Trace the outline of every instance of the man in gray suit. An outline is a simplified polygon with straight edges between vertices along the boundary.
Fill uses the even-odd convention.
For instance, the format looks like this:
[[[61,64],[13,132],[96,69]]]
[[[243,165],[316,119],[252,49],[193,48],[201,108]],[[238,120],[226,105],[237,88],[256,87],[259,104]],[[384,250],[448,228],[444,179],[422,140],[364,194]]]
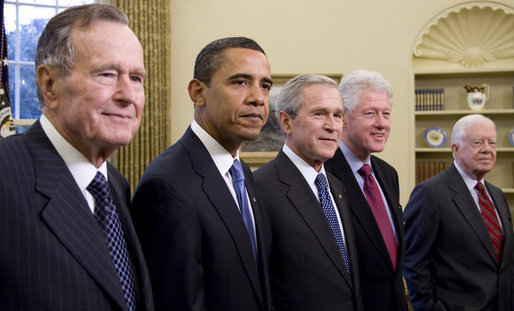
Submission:
[[[485,175],[494,168],[496,157],[496,135],[495,124],[489,119],[479,114],[465,116],[457,121],[452,131],[451,146],[455,161],[448,169],[416,186],[413,191],[405,210],[406,259],[404,272],[410,292],[410,298],[414,310],[512,310],[512,274],[514,255],[513,236],[511,214],[505,198],[501,190],[484,180]]]
[[[132,224],[128,208],[130,191],[127,181],[107,160],[119,146],[128,144],[139,127],[145,100],[143,85],[145,74],[142,46],[128,25],[128,17],[117,8],[98,4],[70,8],[58,14],[49,21],[38,42],[36,58],[36,73],[43,116],[23,135],[11,136],[0,141],[0,171],[4,175],[0,182],[0,309],[5,310],[153,310],[151,286],[141,247]]]
[[[266,164],[255,172],[255,181],[257,193],[263,213],[271,231],[271,243],[268,247],[270,261],[269,265],[273,308],[279,310],[312,311],[362,310],[362,303],[360,293],[358,268],[353,231],[349,220],[346,196],[342,183],[333,176],[325,172],[323,163],[333,156],[341,138],[343,114],[342,100],[338,92],[336,83],[327,77],[312,75],[300,75],[287,82],[277,98],[277,118],[285,135],[285,144],[274,160]]]

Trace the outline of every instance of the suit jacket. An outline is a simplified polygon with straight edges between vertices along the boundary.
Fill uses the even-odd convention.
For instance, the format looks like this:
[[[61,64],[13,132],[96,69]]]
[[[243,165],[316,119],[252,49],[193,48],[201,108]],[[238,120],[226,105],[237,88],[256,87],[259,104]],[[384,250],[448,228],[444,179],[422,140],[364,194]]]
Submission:
[[[343,225],[347,249],[353,273],[352,278],[348,273],[332,231],[318,200],[303,176],[290,159],[281,150],[276,158],[254,172],[258,197],[266,219],[271,229],[272,243],[268,245],[270,257],[270,276],[272,292],[272,303],[274,310],[319,311],[362,310],[362,306],[355,241],[348,214],[346,198],[342,184],[330,174],[327,176]]]
[[[407,310],[405,291],[402,275],[404,258],[404,239],[402,209],[399,203],[399,189],[398,176],[396,170],[384,161],[371,155],[371,165],[389,206],[396,231],[396,235],[399,240],[396,271],[394,270],[384,241],[372,211],[342,151],[338,149],[333,158],[327,161],[325,165],[326,170],[332,173],[342,181],[348,194],[348,199],[350,211],[350,215],[356,238],[357,251],[359,258],[359,262],[362,292],[365,310],[370,311],[382,310],[389,311]]]
[[[498,212],[504,233],[504,246],[500,266],[496,264],[488,231],[476,204],[454,164],[434,177],[419,184],[414,188],[405,210],[406,250],[405,275],[410,292],[411,302],[415,310],[512,310],[511,300],[512,296],[512,270],[514,251],[511,215],[505,199],[500,189],[486,182],[486,186]]]
[[[262,246],[265,235],[259,207],[255,199],[252,175],[247,165],[242,161],[245,178],[245,183],[251,202],[255,220],[259,263],[256,264],[247,231],[235,201],[206,148],[189,127],[181,139],[153,161],[144,174],[135,193],[132,206],[134,222],[146,255],[152,283],[155,289],[154,296],[157,310],[195,310],[244,311],[269,310],[270,301],[268,273]]]
[[[49,140],[38,121],[23,135],[13,136],[0,141],[0,171],[4,175],[0,180],[0,279],[0,305],[2,310],[127,310],[126,302],[102,232],[80,190],[66,165]],[[153,310],[151,287],[142,251],[130,218],[128,207],[130,192],[128,183],[116,169],[108,163],[108,180],[124,232],[135,278],[138,310]]]

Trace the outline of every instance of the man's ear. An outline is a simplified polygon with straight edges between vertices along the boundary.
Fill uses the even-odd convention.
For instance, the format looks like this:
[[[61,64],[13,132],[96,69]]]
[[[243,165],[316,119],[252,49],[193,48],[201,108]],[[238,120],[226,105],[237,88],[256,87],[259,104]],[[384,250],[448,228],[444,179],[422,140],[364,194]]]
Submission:
[[[57,72],[51,67],[47,65],[39,65],[36,71],[36,78],[42,95],[46,106],[50,108],[54,108],[57,104],[58,90],[59,78]]]
[[[205,99],[205,89],[207,88],[206,84],[201,81],[197,79],[192,79],[189,83],[188,87],[188,91],[190,98],[196,106],[200,107],[205,105],[206,100]]]
[[[288,135],[292,133],[292,118],[289,114],[284,111],[280,111],[279,114],[279,119],[280,125],[283,131],[286,135]]]
[[[455,143],[451,145],[451,149],[453,154],[457,154],[458,156],[459,149],[459,145]]]

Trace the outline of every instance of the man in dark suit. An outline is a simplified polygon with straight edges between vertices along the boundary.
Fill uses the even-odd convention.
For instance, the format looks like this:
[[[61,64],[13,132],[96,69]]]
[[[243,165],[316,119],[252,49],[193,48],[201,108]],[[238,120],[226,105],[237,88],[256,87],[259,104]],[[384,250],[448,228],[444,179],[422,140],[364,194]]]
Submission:
[[[196,58],[194,76],[188,87],[190,97],[194,104],[194,120],[181,139],[153,161],[144,174],[136,190],[133,200],[133,218],[147,259],[157,310],[201,310],[246,311],[269,310],[270,300],[268,274],[263,245],[267,238],[261,217],[261,212],[254,193],[252,175],[247,165],[239,160],[239,148],[244,140],[256,140],[267,119],[269,110],[269,91],[272,84],[268,60],[261,47],[251,39],[240,37],[231,37],[217,40],[205,46]],[[244,174],[235,169],[241,163]]]
[[[405,275],[410,294],[410,299],[414,310],[500,310],[513,310],[512,299],[512,273],[514,257],[514,247],[511,214],[505,198],[501,190],[483,179],[494,166],[496,158],[496,134],[495,125],[490,119],[478,114],[466,116],[457,121],[452,131],[451,140],[451,147],[455,161],[447,170],[415,186],[405,210],[405,228],[406,248]]]
[[[150,281],[143,255],[129,212],[130,189],[126,179],[107,160],[119,146],[128,144],[139,127],[145,100],[142,82],[145,76],[142,48],[137,38],[128,26],[128,17],[115,7],[95,4],[66,9],[49,21],[39,40],[36,57],[36,75],[43,116],[23,135],[15,135],[0,141],[0,170],[5,178],[0,178],[0,228],[0,305],[2,310],[153,310]]]
[[[276,102],[277,116],[282,130],[285,135],[285,144],[275,159],[263,166],[255,172],[255,181],[259,202],[266,220],[271,229],[272,241],[270,245],[270,277],[272,293],[272,303],[274,310],[317,311],[346,310],[362,310],[357,259],[356,254],[354,236],[349,219],[346,197],[342,183],[326,172],[322,164],[333,155],[341,138],[342,126],[342,101],[337,89],[337,84],[326,76],[307,75],[298,76],[287,82],[278,97]]]
[[[344,76],[339,85],[339,91],[343,99],[344,110],[343,133],[340,145],[333,158],[327,161],[326,169],[342,181],[348,194],[350,217],[355,233],[363,297],[365,310],[370,311],[395,311],[407,309],[404,285],[402,275],[404,256],[402,211],[399,202],[399,185],[397,171],[386,162],[370,154],[383,151],[390,132],[391,123],[390,119],[393,92],[390,83],[378,73],[362,70],[357,70]],[[368,173],[363,173],[367,167]]]

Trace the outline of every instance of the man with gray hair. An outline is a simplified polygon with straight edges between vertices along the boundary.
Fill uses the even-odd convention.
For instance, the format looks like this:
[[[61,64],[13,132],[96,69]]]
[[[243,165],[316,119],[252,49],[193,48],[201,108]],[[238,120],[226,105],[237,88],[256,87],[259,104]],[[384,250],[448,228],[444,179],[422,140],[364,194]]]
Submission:
[[[128,18],[123,12],[112,6],[93,4],[69,8],[53,17],[46,26],[38,42],[36,58],[36,76],[43,115],[25,134],[11,136],[0,141],[0,170],[7,178],[0,179],[0,290],[0,309],[8,310],[153,310],[151,285],[142,250],[130,217],[129,209],[130,191],[128,182],[107,160],[119,146],[128,144],[139,127],[145,100],[143,82],[146,75],[143,59],[143,51],[138,39],[128,25]]]
[[[479,114],[474,114],[463,117],[457,121],[452,130],[451,145],[454,161],[449,168],[437,175],[417,185],[412,192],[405,210],[406,259],[404,272],[410,293],[410,299],[414,310],[512,310],[512,274],[514,255],[513,236],[511,216],[505,197],[500,189],[484,180],[485,175],[494,168],[496,157],[496,135],[495,124],[489,119]]]
[[[307,74],[295,77],[285,84],[277,99],[276,107],[278,120],[285,137],[285,144],[274,160],[269,162],[255,172],[255,182],[258,198],[271,233],[272,239],[268,249],[273,309],[278,310],[313,311],[362,310],[362,298],[360,294],[359,271],[353,231],[349,219],[346,196],[341,182],[325,171],[323,163],[333,156],[341,138],[343,113],[341,97],[338,92],[336,83],[328,77]]]
[[[338,88],[343,99],[344,113],[342,141],[333,158],[327,161],[326,169],[342,181],[348,194],[350,216],[355,233],[363,297],[365,310],[402,311],[407,309],[404,285],[402,276],[404,255],[403,248],[403,228],[402,211],[399,202],[399,185],[397,172],[392,166],[371,153],[383,151],[390,132],[392,103],[393,94],[391,85],[380,73],[363,70],[357,70],[343,77]]]

